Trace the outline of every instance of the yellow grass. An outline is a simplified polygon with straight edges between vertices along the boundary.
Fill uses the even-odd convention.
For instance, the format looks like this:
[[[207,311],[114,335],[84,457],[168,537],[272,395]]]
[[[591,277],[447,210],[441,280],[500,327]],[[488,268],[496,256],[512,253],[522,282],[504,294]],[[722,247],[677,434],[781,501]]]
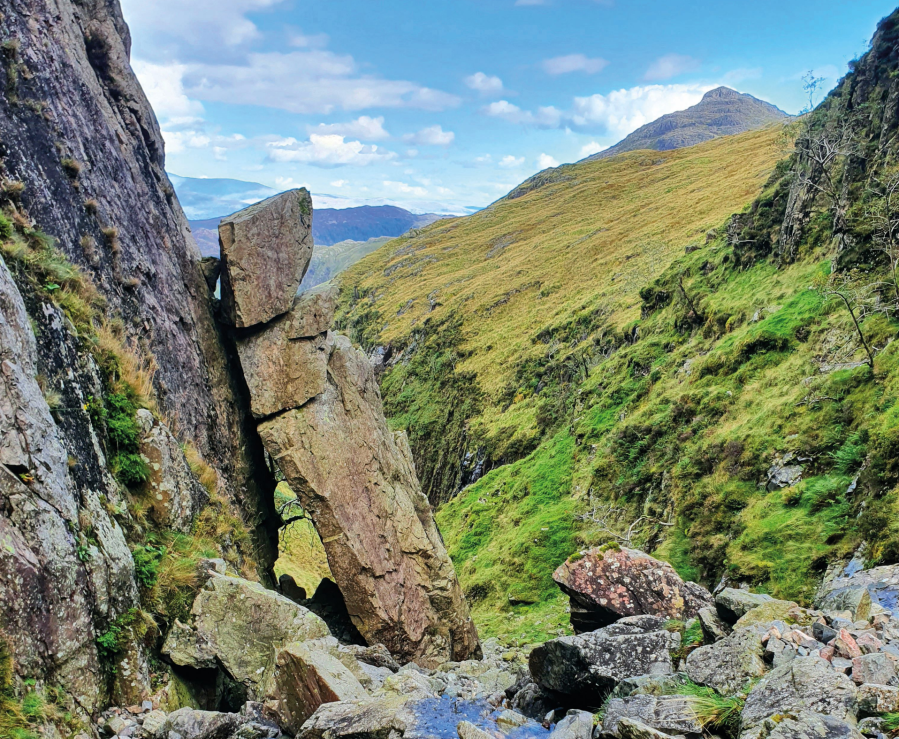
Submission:
[[[524,358],[546,354],[547,347],[534,339],[543,329],[563,324],[578,314],[600,310],[608,313],[608,325],[619,328],[638,317],[639,289],[664,270],[687,244],[704,244],[708,230],[720,227],[728,216],[745,208],[755,197],[781,155],[782,125],[722,139],[671,152],[642,151],[561,168],[557,174],[568,180],[548,184],[515,200],[504,200],[473,216],[438,222],[411,238],[396,238],[340,275],[345,301],[354,288],[374,296],[373,307],[381,313],[381,342],[401,340],[425,320],[462,316],[466,348],[473,352],[456,369],[474,371],[489,401],[513,378],[516,365]],[[482,420],[494,428],[509,424],[506,413],[519,413],[513,426],[530,423],[514,404],[505,412],[488,407]],[[428,297],[440,304],[431,312]]]

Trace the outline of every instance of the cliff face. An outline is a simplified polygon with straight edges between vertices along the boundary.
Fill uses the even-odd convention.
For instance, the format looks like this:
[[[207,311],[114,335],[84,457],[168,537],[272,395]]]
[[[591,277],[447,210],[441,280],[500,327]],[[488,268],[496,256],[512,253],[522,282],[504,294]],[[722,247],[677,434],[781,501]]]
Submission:
[[[152,388],[161,414],[181,442],[190,442],[210,468],[208,486],[224,506],[240,512],[254,539],[250,547],[263,574],[275,559],[273,485],[256,432],[248,422],[248,401],[240,372],[234,373],[227,339],[213,320],[211,298],[186,221],[164,171],[163,143],[155,117],[129,66],[130,36],[116,0],[1,0],[0,36],[6,88],[0,99],[0,185],[7,214],[14,213],[18,239],[37,239],[32,225],[52,237],[69,262],[79,265],[99,290],[104,318],[119,326],[125,346],[155,369]],[[0,635],[9,640],[17,675],[64,688],[89,713],[112,697],[122,702],[140,700],[150,690],[146,662],[139,639],[115,640],[141,604],[138,583],[148,585],[151,573],[137,579],[131,547],[139,546],[147,526],[128,517],[125,490],[111,475],[109,452],[89,408],[104,392],[105,377],[88,346],[94,340],[49,298],[58,285],[33,285],[22,271],[0,259],[0,542]],[[150,429],[159,456],[191,476],[183,453],[167,431]],[[194,517],[207,500],[194,479],[183,493],[193,499],[180,504]],[[155,476],[147,484],[159,486],[160,463],[147,446]]]
[[[6,95],[0,98],[0,147],[6,178],[23,182],[22,201],[31,218],[58,241],[58,248],[88,272],[106,300],[109,314],[120,313],[129,336],[156,361],[155,387],[161,407],[183,436],[194,440],[204,458],[220,472],[223,490],[247,511],[256,526],[264,561],[272,558],[274,551],[264,522],[270,512],[260,449],[247,434],[244,391],[231,373],[225,344],[212,318],[210,293],[197,266],[199,255],[164,169],[164,147],[156,119],[129,66],[130,37],[116,0],[61,1],[2,0],[0,28],[8,82]]]

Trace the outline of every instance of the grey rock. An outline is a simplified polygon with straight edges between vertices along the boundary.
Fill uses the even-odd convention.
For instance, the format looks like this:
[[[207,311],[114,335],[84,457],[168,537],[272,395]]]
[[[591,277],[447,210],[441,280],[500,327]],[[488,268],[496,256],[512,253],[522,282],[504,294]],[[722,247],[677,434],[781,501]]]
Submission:
[[[636,626],[626,627],[637,632],[622,634],[620,624],[577,636],[554,639],[534,649],[529,657],[529,666],[532,677],[545,690],[564,695],[576,705],[590,706],[597,693],[609,692],[623,679],[640,675],[662,675],[674,672],[670,652],[680,646],[680,634],[666,631],[640,631]]]
[[[871,653],[856,657],[852,661],[852,679],[856,684],[871,683],[882,685],[895,685],[897,676],[896,663],[891,656],[881,653]]]
[[[304,189],[285,192],[251,206],[222,220],[218,226],[222,260],[221,289],[223,313],[235,327],[244,328],[262,324],[289,311],[312,255],[312,204],[310,194]]]
[[[673,733],[702,733],[703,727],[698,721],[690,699],[685,696],[675,695],[667,696],[635,695],[623,699],[613,698],[608,701],[602,725],[602,732],[613,735],[618,733],[620,721],[625,718],[633,719],[658,730]]]
[[[680,688],[688,682],[688,677],[684,672],[665,675],[643,675],[626,678],[620,681],[611,695],[617,698],[625,698],[631,695],[647,695],[660,696],[678,693]]]
[[[618,739],[675,739],[672,735],[665,733],[633,719],[624,718],[619,722],[618,731]]]
[[[557,700],[548,694],[536,683],[530,683],[515,694],[511,702],[511,708],[535,720],[539,720],[551,709],[555,707]]]
[[[556,724],[550,735],[550,739],[591,739],[593,732],[593,714],[583,711],[573,710],[568,712],[564,718]]]
[[[859,711],[866,713],[890,713],[899,711],[899,688],[880,684],[861,684],[858,689],[858,695]]]
[[[717,611],[711,608],[702,608],[698,613],[698,618],[703,634],[703,638],[706,643],[711,643],[722,639],[729,635],[731,631],[731,627],[718,616]]]
[[[862,736],[851,721],[841,719],[834,716],[815,713],[810,711],[800,711],[764,719],[760,724],[750,729],[744,729],[740,735],[740,739],[862,739]]]
[[[838,630],[818,622],[812,623],[812,632],[814,637],[819,641],[825,644],[836,638],[838,634]]]
[[[726,638],[713,644],[694,649],[687,657],[686,670],[689,678],[698,684],[714,688],[724,694],[733,694],[741,690],[749,680],[761,677],[765,674],[766,668],[763,658],[763,648],[760,637],[756,632],[750,629],[743,629],[734,632]]]
[[[849,585],[828,590],[824,594],[817,598],[815,604],[817,608],[823,611],[850,611],[852,621],[867,621],[871,613],[872,601],[868,588],[864,585]]]
[[[826,578],[818,592],[815,599],[816,604],[822,603],[834,594],[845,589],[865,588],[871,597],[872,607],[879,606],[894,615],[899,615],[899,565],[887,565],[864,570],[858,570],[851,568],[839,573],[834,577]]]
[[[750,610],[774,599],[770,596],[732,588],[724,588],[715,598],[715,607],[720,618],[728,624],[734,624]]]
[[[167,718],[166,714],[160,710],[152,710],[143,716],[142,730],[145,734],[152,739],[157,739],[163,736],[162,731]]]
[[[883,728],[883,719],[879,717],[868,717],[859,721],[858,725],[858,729],[864,736],[876,736],[882,732]]]
[[[232,713],[221,713],[213,711],[204,711],[186,707],[177,710],[168,716],[162,729],[170,736],[172,732],[176,733],[184,739],[227,739],[235,732],[242,722],[241,715]]]
[[[529,719],[516,711],[507,709],[501,712],[496,718],[496,722],[499,727],[507,731],[515,729],[525,725],[529,723]]]
[[[788,664],[777,668],[764,677],[752,690],[747,698],[742,715],[742,723],[745,730],[760,726],[768,717],[805,711],[832,716],[840,720],[854,720],[857,708],[857,690],[853,682],[845,675],[835,672],[825,660],[812,656],[796,658]]]
[[[461,721],[457,727],[457,732],[459,739],[495,739],[495,737],[479,728],[470,722],[466,721]]]

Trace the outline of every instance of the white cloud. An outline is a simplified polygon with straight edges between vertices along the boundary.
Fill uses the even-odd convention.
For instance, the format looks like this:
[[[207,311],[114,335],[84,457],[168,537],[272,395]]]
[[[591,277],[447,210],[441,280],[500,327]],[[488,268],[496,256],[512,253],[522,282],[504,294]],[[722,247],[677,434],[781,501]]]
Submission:
[[[595,141],[592,141],[581,148],[579,157],[584,158],[600,152],[608,148],[608,145],[602,145]]]
[[[434,125],[421,130],[413,134],[408,134],[403,136],[403,141],[407,143],[418,145],[445,146],[449,146],[455,140],[455,136],[454,132],[448,131],[444,131],[440,125]]]
[[[386,180],[382,182],[384,186],[399,193],[421,197],[426,197],[429,193],[425,188],[411,185],[402,182]]]
[[[548,168],[558,167],[559,163],[556,159],[546,153],[542,153],[538,158],[537,165],[541,171]]]
[[[516,157],[512,155],[506,155],[499,163],[499,167],[509,169],[519,167],[523,165],[525,161],[525,157]]]
[[[603,70],[608,64],[607,60],[600,58],[590,58],[582,54],[570,54],[545,60],[543,63],[543,68],[545,72],[551,75],[557,75],[575,72],[583,72],[589,74],[594,74]]]
[[[374,118],[367,116],[362,116],[357,119],[346,123],[322,124],[309,128],[310,133],[341,135],[347,137],[353,137],[368,141],[374,141],[389,138],[390,134],[384,129],[384,116]]]
[[[183,78],[186,66],[179,64],[162,65],[136,60],[133,64],[133,68],[158,118],[164,121],[170,120],[179,122],[197,119],[204,114],[203,105],[198,101],[190,99],[184,91]]]
[[[337,180],[330,183],[331,186],[339,189],[344,187],[350,183],[346,180]]]
[[[311,134],[309,141],[301,142],[293,138],[277,139],[268,143],[269,159],[276,162],[300,162],[322,167],[334,167],[348,165],[363,166],[392,160],[396,157],[396,153],[380,148],[376,145],[365,145],[358,141],[346,141],[344,136],[333,134]]]
[[[553,128],[558,126],[562,119],[562,112],[551,106],[538,108],[536,112],[526,111],[505,100],[501,100],[490,104],[481,110],[488,116],[501,118],[511,123],[530,125],[547,128]]]
[[[307,35],[299,32],[295,32],[290,34],[289,42],[292,47],[299,48],[323,48],[327,46],[329,41],[329,36],[326,34],[321,34]]]
[[[642,86],[614,91],[606,95],[597,94],[592,96],[575,98],[570,117],[571,122],[577,127],[597,127],[617,136],[624,136],[665,114],[681,110],[696,104],[708,90],[713,89],[716,85],[681,85],[675,84]]]
[[[485,94],[494,93],[500,93],[503,89],[503,81],[497,76],[489,76],[482,72],[478,72],[465,78],[465,84],[472,89]]]
[[[700,61],[689,56],[675,54],[668,54],[657,59],[652,63],[645,73],[644,78],[650,81],[657,81],[666,80],[697,69],[700,65]]]
[[[243,45],[259,38],[261,34],[257,26],[246,17],[246,13],[262,11],[279,4],[284,0],[171,0],[122,0],[123,13],[133,31],[138,30],[143,35],[156,41],[176,39],[190,46],[204,45],[211,49],[221,45],[232,47]],[[160,48],[160,58],[164,58],[165,50]]]

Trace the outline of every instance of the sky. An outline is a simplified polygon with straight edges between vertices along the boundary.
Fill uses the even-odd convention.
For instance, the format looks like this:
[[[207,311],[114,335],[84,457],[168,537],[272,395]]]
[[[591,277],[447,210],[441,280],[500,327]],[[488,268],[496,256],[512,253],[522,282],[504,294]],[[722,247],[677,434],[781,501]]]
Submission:
[[[768,101],[793,115],[809,105],[801,78],[811,69],[829,90],[846,71],[848,62],[864,53],[878,20],[894,9],[896,0],[691,0],[141,0],[121,0],[132,34],[132,64],[158,116],[166,143],[168,171],[186,177],[247,179],[280,190],[302,186],[347,205],[388,202],[419,212],[464,212],[486,206],[538,171],[596,153],[658,116],[697,104],[705,91],[723,84]]]

